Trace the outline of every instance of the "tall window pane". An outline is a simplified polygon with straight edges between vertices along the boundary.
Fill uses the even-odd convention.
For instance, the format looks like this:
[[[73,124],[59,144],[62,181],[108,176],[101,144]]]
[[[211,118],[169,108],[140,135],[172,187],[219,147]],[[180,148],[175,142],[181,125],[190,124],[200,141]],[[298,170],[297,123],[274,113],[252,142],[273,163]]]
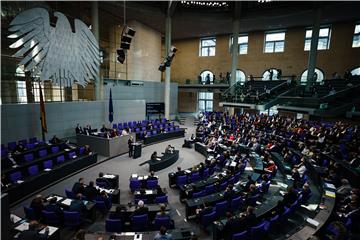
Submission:
[[[357,24],[355,27],[355,29],[353,39],[352,46],[353,48],[357,48],[360,47],[360,24]]]
[[[322,27],[324,28],[320,28],[319,33],[318,45],[317,49],[320,50],[325,50],[329,49],[330,45],[330,37],[331,29],[328,27]],[[304,51],[309,51],[311,47],[312,30],[311,29],[307,29],[309,30],[306,30],[305,36]]]
[[[265,33],[265,37],[264,50],[265,53],[282,52],[284,52],[285,42],[285,32],[278,32],[276,33]]]
[[[212,38],[206,38],[200,39],[200,47],[199,56],[215,56],[216,38],[214,37]]]
[[[18,103],[27,103],[27,97],[26,86],[26,82],[24,81],[16,81],[17,91],[17,99]]]

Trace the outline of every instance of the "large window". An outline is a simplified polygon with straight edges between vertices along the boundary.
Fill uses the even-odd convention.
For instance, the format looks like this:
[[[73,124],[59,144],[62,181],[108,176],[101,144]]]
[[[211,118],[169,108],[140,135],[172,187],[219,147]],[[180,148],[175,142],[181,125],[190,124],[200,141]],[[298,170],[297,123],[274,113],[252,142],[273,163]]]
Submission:
[[[238,37],[238,54],[242,55],[243,54],[247,54],[248,48],[248,35],[242,35]],[[233,39],[232,35],[230,38],[230,42],[229,47],[231,53],[232,51]]]
[[[210,38],[204,38],[200,39],[200,47],[199,56],[215,56],[216,38],[214,37]]]
[[[27,103],[27,97],[26,86],[26,82],[24,81],[16,81],[17,93],[17,99],[18,103]]]
[[[40,97],[39,82],[32,82],[33,93],[34,97],[34,101],[36,102],[40,102]],[[44,86],[44,84],[42,83],[40,83],[43,97],[43,98],[45,102]]]
[[[243,71],[238,69],[237,71],[236,69],[236,82],[240,82],[241,86],[242,85],[244,84],[246,80],[246,76],[244,72]]]
[[[267,53],[280,52],[284,52],[285,40],[285,32],[277,32],[275,33],[265,33],[265,37],[264,52]]]
[[[330,43],[330,37],[331,29],[328,27],[324,27],[319,29],[319,37],[317,50],[325,50],[329,49]],[[309,51],[311,47],[312,31],[312,29],[307,29],[309,30],[306,30],[305,38],[304,51]]]
[[[213,84],[214,74],[210,71],[206,70],[204,71],[200,74],[201,78],[201,83],[204,84]]]
[[[64,101],[65,99],[65,94],[64,87],[57,85],[53,84],[52,87],[52,101]]]
[[[198,107],[199,111],[213,111],[213,93],[211,92],[199,92],[198,95]]]
[[[267,70],[263,73],[262,78],[262,80],[279,80],[279,74],[278,69],[272,68]]]
[[[317,82],[322,82],[324,79],[324,75],[323,71],[317,68],[315,68],[314,76],[313,77],[316,81]],[[306,85],[307,81],[308,71],[307,69],[302,73],[301,78],[301,83],[302,85]]]
[[[354,35],[353,38],[352,47],[355,48],[360,47],[360,24],[357,24],[355,27]]]

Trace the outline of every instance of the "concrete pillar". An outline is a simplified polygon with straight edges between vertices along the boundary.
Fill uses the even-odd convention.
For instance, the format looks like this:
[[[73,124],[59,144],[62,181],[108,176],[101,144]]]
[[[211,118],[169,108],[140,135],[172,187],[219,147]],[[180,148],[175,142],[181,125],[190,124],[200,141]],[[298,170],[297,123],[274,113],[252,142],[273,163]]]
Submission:
[[[306,91],[310,91],[311,86],[314,81],[313,76],[315,71],[316,65],[317,54],[317,50],[319,38],[320,25],[321,17],[321,9],[319,6],[316,10],[314,22],[312,30],[311,47],[310,47],[308,63],[308,73],[307,78]]]
[[[230,85],[231,86],[233,86],[236,82],[236,74],[238,59],[238,46],[239,28],[239,19],[235,19],[233,22],[233,32],[232,30],[233,36],[233,42],[231,52],[232,50],[231,74]],[[234,90],[233,87],[232,90]]]
[[[165,118],[170,119],[170,77],[171,69],[170,67],[166,67],[165,73],[164,92],[165,113]],[[166,56],[168,55],[171,47],[171,18],[169,15],[166,17],[165,30],[165,52]]]
[[[99,20],[98,7],[98,3],[99,2],[95,1],[91,3],[91,21],[92,31],[94,35],[94,36],[98,43],[100,48],[99,35]],[[95,99],[98,100],[102,100],[103,98],[103,83],[102,79],[100,75],[100,69],[99,71],[99,75],[96,77],[95,82]]]

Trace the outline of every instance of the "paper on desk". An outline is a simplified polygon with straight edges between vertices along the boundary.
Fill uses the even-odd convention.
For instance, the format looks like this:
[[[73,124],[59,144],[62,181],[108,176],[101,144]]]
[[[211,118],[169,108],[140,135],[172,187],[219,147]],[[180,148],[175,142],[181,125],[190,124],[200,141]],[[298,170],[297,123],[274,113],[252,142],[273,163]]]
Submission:
[[[235,167],[237,163],[233,161],[234,162],[231,162],[230,166],[233,167]]]
[[[132,173],[131,178],[137,178],[139,176],[137,174],[133,174]]]
[[[57,202],[63,199],[63,197],[59,196],[51,196],[47,198],[47,202],[48,201],[53,198],[56,198],[56,202]]]
[[[18,180],[17,183],[20,184],[24,182],[23,180]]]
[[[151,190],[145,190],[145,193],[148,194],[152,194],[153,191]]]
[[[184,172],[188,174],[192,172],[189,170],[184,170]]]
[[[282,196],[284,196],[286,192],[281,190],[279,191]]]
[[[52,170],[50,168],[47,168],[43,170],[47,172],[50,171]]]
[[[29,229],[29,223],[28,222],[24,222],[22,223],[16,227],[15,228],[16,230],[21,231],[21,232]]]
[[[115,175],[113,175],[107,174],[102,177],[112,179],[116,177]]]
[[[331,189],[336,190],[336,188],[333,184],[329,183],[325,183],[325,187]]]
[[[20,217],[14,214],[10,214],[10,218],[12,223],[16,223],[20,221],[21,220],[22,220]]]
[[[65,205],[70,206],[72,201],[71,199],[66,199],[61,202],[61,203]]]
[[[307,218],[306,221],[313,226],[317,227],[319,224],[319,222],[311,218]]]
[[[48,226],[49,230],[49,236],[50,236],[58,230],[58,228],[52,226]],[[38,233],[45,234],[45,228],[44,228]]]
[[[286,177],[288,180],[292,179],[292,176],[290,175],[286,175]]]
[[[287,188],[289,186],[287,184],[280,182],[276,183],[281,187],[283,188]]]
[[[314,211],[318,208],[318,204],[310,204],[306,205],[302,205],[300,206],[310,211]]]
[[[329,191],[326,190],[325,192],[325,196],[333,198],[335,198],[336,194],[335,196],[335,192]]]
[[[250,166],[248,166],[244,169],[247,171],[253,171],[253,168]]]

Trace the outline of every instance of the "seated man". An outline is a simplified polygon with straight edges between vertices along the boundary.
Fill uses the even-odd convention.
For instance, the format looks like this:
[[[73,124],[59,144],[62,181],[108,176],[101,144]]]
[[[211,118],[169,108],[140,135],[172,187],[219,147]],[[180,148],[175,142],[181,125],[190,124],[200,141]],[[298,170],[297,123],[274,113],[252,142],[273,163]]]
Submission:
[[[42,234],[39,233],[40,227],[39,223],[36,221],[31,221],[29,224],[29,229],[22,232],[20,234],[18,238],[20,240],[33,240],[31,239],[41,240],[48,239],[49,230],[49,226],[45,228],[45,232],[46,233]]]
[[[74,184],[72,190],[73,193],[76,194],[80,193],[83,194],[84,192],[85,187],[84,184],[84,178],[79,178],[79,181]]]
[[[90,181],[88,186],[86,187],[85,188],[83,194],[86,196],[87,200],[91,201],[96,198],[96,197],[99,193],[99,191],[95,188],[94,183],[93,181]]]
[[[171,234],[169,234],[166,232],[167,230],[165,226],[161,226],[159,233],[158,232],[154,238],[154,240],[172,240],[172,238]]]
[[[45,206],[44,210],[50,212],[54,212],[57,216],[59,219],[63,219],[63,211],[60,206],[59,207],[56,203],[57,201],[56,197],[49,199],[49,204],[46,206]]]
[[[152,170],[148,176],[148,179],[146,180],[156,180],[159,179],[155,176],[155,172],[153,171]]]
[[[52,144],[59,144],[61,141],[59,138],[58,139],[56,135],[54,135],[52,139],[48,141]]]
[[[207,202],[205,202],[203,208],[200,208],[196,209],[196,213],[198,220],[201,220],[202,216],[203,216],[212,212],[213,211],[213,207]]]
[[[172,154],[174,152],[175,148],[173,146],[169,145],[168,145],[165,150],[165,154]]]
[[[144,203],[141,199],[138,203],[137,209],[134,212],[131,216],[131,217],[141,215],[148,214],[148,210],[149,211],[147,207],[144,206]]]
[[[158,161],[163,160],[161,158],[157,156],[157,152],[155,150],[151,156],[151,160],[156,161]]]
[[[81,214],[85,213],[86,207],[82,199],[82,194],[78,193],[76,196],[76,199],[71,202],[69,209],[69,211],[73,211],[78,212]]]
[[[83,131],[80,125],[79,124],[78,122],[77,125],[75,129],[76,134],[82,134],[83,132]]]
[[[110,182],[109,182],[107,178],[104,177],[104,173],[102,171],[101,173],[100,171],[99,176],[96,180],[97,183],[101,183],[105,185],[106,188],[110,188],[112,187]]]
[[[32,201],[30,205],[30,207],[34,210],[35,216],[36,214],[37,219],[41,219],[40,218],[42,215],[42,210],[44,210],[44,202],[47,200],[43,198],[42,195],[37,195]]]

